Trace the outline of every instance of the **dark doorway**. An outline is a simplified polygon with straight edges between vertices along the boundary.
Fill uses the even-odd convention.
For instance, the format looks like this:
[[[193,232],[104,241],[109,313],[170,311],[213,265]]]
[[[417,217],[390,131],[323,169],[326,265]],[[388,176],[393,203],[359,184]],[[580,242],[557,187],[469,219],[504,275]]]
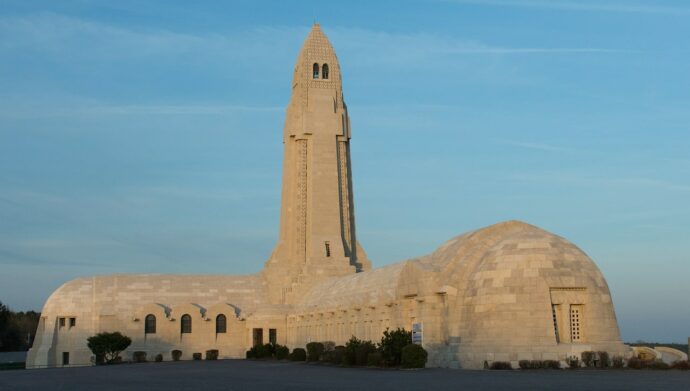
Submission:
[[[62,355],[62,365],[69,365],[69,352],[63,352]]]
[[[253,331],[253,346],[262,345],[263,345],[263,329],[261,328],[254,328]]]
[[[274,344],[278,343],[277,342],[277,330],[275,329],[269,329],[269,343]]]

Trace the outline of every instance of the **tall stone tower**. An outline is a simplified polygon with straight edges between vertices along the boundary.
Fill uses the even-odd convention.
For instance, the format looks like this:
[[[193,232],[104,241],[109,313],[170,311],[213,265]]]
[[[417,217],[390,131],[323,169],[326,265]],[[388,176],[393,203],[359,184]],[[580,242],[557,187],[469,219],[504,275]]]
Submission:
[[[292,94],[287,110],[283,137],[284,147],[283,175],[279,241],[263,271],[264,280],[272,303],[291,304],[315,283],[327,278],[359,272],[370,268],[370,263],[356,240],[350,153],[350,123],[343,97],[340,67],[332,46],[318,24],[315,24],[302,47],[295,66],[292,84]]]

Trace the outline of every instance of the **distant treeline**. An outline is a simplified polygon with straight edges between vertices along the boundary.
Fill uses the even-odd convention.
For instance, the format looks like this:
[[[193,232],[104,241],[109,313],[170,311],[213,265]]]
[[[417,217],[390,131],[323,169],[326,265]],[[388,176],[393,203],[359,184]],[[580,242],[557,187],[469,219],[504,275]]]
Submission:
[[[689,348],[687,344],[677,343],[667,343],[647,342],[638,340],[638,341],[631,343],[625,343],[631,346],[644,346],[652,348],[659,346],[668,347],[679,350],[688,354]]]
[[[34,311],[20,312],[13,312],[0,301],[0,351],[27,351],[32,345],[33,341],[40,317],[40,313]]]

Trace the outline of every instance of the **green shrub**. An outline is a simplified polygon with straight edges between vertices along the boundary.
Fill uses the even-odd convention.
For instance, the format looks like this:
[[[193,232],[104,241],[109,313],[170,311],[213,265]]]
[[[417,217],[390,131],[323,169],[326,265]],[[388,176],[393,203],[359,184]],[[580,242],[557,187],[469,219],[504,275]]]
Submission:
[[[621,356],[617,355],[612,357],[612,366],[613,368],[617,368],[619,369],[624,367],[624,358]]]
[[[367,357],[367,366],[370,366],[379,367],[383,365],[383,361],[381,353],[377,351],[376,351],[369,353]]]
[[[392,331],[385,329],[381,342],[377,345],[382,354],[383,359],[386,365],[393,366],[397,366],[401,364],[402,350],[407,345],[412,343],[412,333],[400,328]]]
[[[513,369],[511,363],[509,362],[498,361],[494,361],[489,365],[489,369],[494,370],[511,370]]]
[[[344,357],[343,364],[350,366],[366,365],[367,361],[367,357],[369,353],[376,351],[376,347],[372,342],[360,340],[353,335],[344,348]]]
[[[197,352],[198,353],[193,353],[193,360],[201,360],[202,356],[202,354]]]
[[[627,364],[628,368],[635,369],[641,369],[646,367],[645,361],[640,359],[640,358],[634,356],[629,358]]]
[[[541,362],[541,367],[547,369],[561,369],[561,365],[559,361],[555,360],[543,360],[545,361]]]
[[[370,341],[362,341],[357,347],[355,351],[355,365],[360,366],[364,366],[368,364],[368,358],[369,354],[376,352],[376,346]]]
[[[336,365],[341,365],[344,363],[346,347],[345,346],[339,345],[334,347],[334,349],[331,356],[331,360],[330,362]]]
[[[284,360],[288,359],[289,355],[289,348],[286,346],[280,345],[276,345],[275,348],[275,358],[278,360]]]
[[[404,368],[424,368],[428,358],[428,354],[425,349],[421,346],[416,344],[409,344],[402,349],[401,364]]]
[[[173,361],[179,361],[182,355],[182,351],[178,350],[172,350],[171,354]]]
[[[529,360],[519,360],[518,364],[520,369],[522,369],[526,370],[527,369],[531,369],[531,364]]]
[[[115,362],[120,353],[129,347],[131,343],[131,339],[119,332],[115,332],[111,333],[107,332],[103,332],[91,337],[87,339],[87,345],[92,352],[98,357],[103,357],[103,360],[107,363],[111,363]]]
[[[155,362],[162,362],[163,360],[163,355],[160,353],[156,355],[154,359],[155,359]]]
[[[330,352],[334,351],[335,345],[336,347],[335,342],[331,341],[324,341],[323,344],[324,348],[324,352]]]
[[[567,363],[569,369],[577,369],[581,367],[580,359],[574,356],[571,356],[566,359],[566,363]]]
[[[601,352],[597,352],[596,357],[597,355],[596,366],[598,368],[608,368],[611,366],[611,362],[608,353],[604,351],[599,351]]]
[[[581,353],[582,364],[583,362],[584,366],[589,368],[594,366],[595,353],[591,351],[585,351]]]
[[[133,354],[133,361],[136,363],[143,363],[147,361],[147,353],[144,351],[135,351]]]
[[[324,344],[319,342],[310,342],[306,344],[307,356],[307,361],[319,361],[324,351]]]
[[[210,350],[206,350],[205,355],[205,359],[208,360],[217,360],[219,355],[219,351],[216,349],[212,349]]]
[[[675,361],[671,366],[672,369],[685,370],[690,370],[690,362],[687,360],[684,360],[680,361]]]
[[[307,356],[306,351],[302,348],[295,348],[289,357],[291,361],[306,361]]]
[[[661,370],[665,370],[670,369],[670,365],[660,360],[655,360],[647,363],[647,368],[652,369]]]

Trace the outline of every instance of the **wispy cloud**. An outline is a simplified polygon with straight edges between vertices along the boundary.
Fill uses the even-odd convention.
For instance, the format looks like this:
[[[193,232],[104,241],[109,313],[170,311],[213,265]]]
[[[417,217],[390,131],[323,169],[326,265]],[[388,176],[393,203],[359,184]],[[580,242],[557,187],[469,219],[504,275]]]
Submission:
[[[569,149],[557,146],[541,143],[524,142],[508,140],[503,139],[499,139],[498,142],[509,145],[527,149],[544,151],[553,152],[561,152],[570,151]]]
[[[612,178],[592,176],[587,176],[570,173],[557,172],[531,173],[525,173],[515,174],[511,176],[512,180],[520,181],[539,182],[549,182],[575,186],[598,187],[617,187],[636,188],[657,189],[665,191],[671,191],[690,192],[690,184],[671,182],[666,180],[651,178],[632,177],[624,178]]]
[[[548,9],[570,11],[600,12],[635,13],[659,14],[672,15],[690,15],[690,7],[669,6],[656,4],[646,4],[626,2],[614,2],[598,1],[594,2],[580,1],[523,0],[445,0],[454,3],[488,6],[494,6]]]
[[[242,112],[271,112],[280,113],[284,111],[284,107],[274,106],[224,105],[220,104],[162,105],[148,105],[87,105],[49,106],[33,107],[29,106],[15,107],[11,110],[0,108],[0,118],[14,119],[46,117],[84,117],[93,116],[97,117],[108,116],[133,116],[186,115],[227,115]]]

